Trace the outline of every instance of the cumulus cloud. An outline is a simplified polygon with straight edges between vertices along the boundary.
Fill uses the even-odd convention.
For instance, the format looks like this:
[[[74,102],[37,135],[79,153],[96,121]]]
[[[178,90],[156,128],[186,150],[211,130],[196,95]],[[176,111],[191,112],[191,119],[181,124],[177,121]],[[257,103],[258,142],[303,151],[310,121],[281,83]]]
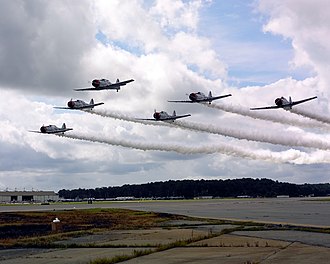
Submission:
[[[59,95],[64,94],[66,90],[77,82],[78,77],[76,74],[79,67],[81,58],[87,50],[89,50],[95,41],[95,29],[91,21],[92,14],[89,1],[72,1],[68,2],[58,1],[54,2],[38,1],[27,1],[16,0],[12,1],[2,1],[2,7],[0,13],[0,22],[2,25],[0,32],[0,36],[2,40],[0,44],[0,61],[2,70],[0,74],[1,84],[4,86],[20,89],[26,93]]]
[[[327,85],[329,82],[329,66],[328,62],[330,58],[330,38],[324,37],[329,35],[330,31],[329,27],[330,23],[328,16],[330,7],[326,1],[318,0],[313,2],[306,0],[301,1],[297,0],[289,1],[268,1],[260,0],[258,7],[260,11],[270,17],[264,27],[265,31],[280,35],[291,40],[295,53],[292,63],[295,67],[308,66],[315,72],[320,79],[320,87],[325,94],[329,96]]]
[[[188,30],[196,30],[198,25],[199,11],[204,2],[200,0],[187,2],[181,1],[177,1],[169,0],[161,1],[157,0],[151,9],[151,14],[159,18],[162,28],[169,28],[173,29],[181,30],[185,28]]]

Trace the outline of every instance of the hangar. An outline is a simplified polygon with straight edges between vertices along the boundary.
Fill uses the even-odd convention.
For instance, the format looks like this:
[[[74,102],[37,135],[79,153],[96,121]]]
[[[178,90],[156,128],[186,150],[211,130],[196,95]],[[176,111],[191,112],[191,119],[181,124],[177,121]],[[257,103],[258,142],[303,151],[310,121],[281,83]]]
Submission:
[[[54,201],[58,201],[60,196],[53,191],[0,191],[0,203],[4,203],[25,202],[39,202],[43,203],[44,202]]]

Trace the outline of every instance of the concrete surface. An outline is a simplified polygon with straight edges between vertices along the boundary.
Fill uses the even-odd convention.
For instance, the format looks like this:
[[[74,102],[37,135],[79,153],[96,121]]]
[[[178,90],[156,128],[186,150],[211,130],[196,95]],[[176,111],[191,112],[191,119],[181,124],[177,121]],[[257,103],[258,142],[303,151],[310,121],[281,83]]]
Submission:
[[[0,212],[22,211],[57,210],[76,209],[99,208],[120,208],[147,211],[163,212],[167,213],[210,218],[255,221],[270,223],[276,223],[328,227],[330,228],[330,201],[320,201],[316,198],[257,198],[255,199],[223,199],[201,200],[163,201],[145,201],[141,202],[137,201],[115,202],[104,203],[100,202],[95,202],[91,204],[84,203],[72,204],[28,205],[30,206],[0,206]]]
[[[289,231],[241,231],[196,242],[184,247],[179,247],[135,258],[121,263],[167,264],[186,263],[192,264],[225,263],[299,263],[303,264],[316,263],[329,263],[330,257],[330,243],[329,234],[288,230]],[[273,199],[253,199],[169,201],[96,203],[90,204],[85,203],[77,204],[17,206],[0,206],[0,212],[12,211],[62,210],[69,209],[102,208],[121,208],[137,210],[163,212],[207,218],[242,220],[281,224],[288,224],[319,227],[330,227],[330,201],[307,200],[300,198],[275,198]],[[119,255],[129,255],[138,250],[154,249],[153,245],[165,244],[209,233],[211,228],[213,232],[219,232],[225,227],[212,225],[204,225],[202,221],[193,223],[199,226],[172,228],[167,226],[163,228],[144,230],[119,230],[108,233],[104,232],[99,234],[77,238],[70,241],[63,241],[58,243],[74,243],[81,244],[88,243],[120,245],[129,246],[118,248],[80,248],[58,249],[32,249],[0,250],[0,263],[7,264],[15,263],[34,264],[48,264],[67,263],[71,264],[86,263],[93,259],[104,257],[110,258]]]

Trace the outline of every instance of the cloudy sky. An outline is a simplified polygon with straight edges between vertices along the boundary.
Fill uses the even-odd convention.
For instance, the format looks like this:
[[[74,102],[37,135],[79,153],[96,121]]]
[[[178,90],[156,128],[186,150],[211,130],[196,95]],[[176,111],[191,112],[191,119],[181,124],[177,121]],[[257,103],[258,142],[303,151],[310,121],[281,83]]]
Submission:
[[[246,177],[265,178],[294,183],[324,183],[330,180],[330,109],[328,99],[330,95],[330,18],[330,4],[323,0],[266,0],[252,1],[241,0],[227,1],[119,0],[106,1],[60,0],[55,1],[37,0],[0,0],[0,92],[0,190],[52,190],[99,187],[183,179],[230,179]],[[89,87],[94,78],[106,78],[111,81],[132,79],[136,80],[118,91],[76,92],[74,88]],[[291,112],[280,109],[272,110],[250,111],[250,107],[273,105],[276,98],[292,96],[293,101],[315,96],[319,98],[295,107]],[[229,93],[234,95],[214,102],[210,105],[169,103],[168,100],[186,100],[189,93],[200,91],[206,94],[211,90],[214,96]],[[151,118],[155,109],[192,115],[171,125],[155,122],[139,122],[134,118]],[[65,106],[69,98],[105,102],[91,113],[64,110],[54,110],[53,106]],[[74,129],[62,137],[27,132],[49,124],[61,126],[63,122]]]

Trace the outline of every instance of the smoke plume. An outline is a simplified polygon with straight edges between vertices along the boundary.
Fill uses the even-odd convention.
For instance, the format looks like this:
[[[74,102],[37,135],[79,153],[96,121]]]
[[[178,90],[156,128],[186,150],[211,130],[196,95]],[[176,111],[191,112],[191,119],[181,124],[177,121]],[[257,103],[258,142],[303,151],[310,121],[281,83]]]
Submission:
[[[120,120],[131,122],[138,123],[146,125],[161,126],[172,126],[168,123],[164,122],[148,121],[135,118],[128,115],[123,114],[109,111],[104,109],[94,109],[92,110],[83,110],[86,112],[92,114],[98,115],[103,117],[107,117]]]
[[[271,115],[271,113],[265,113],[265,111],[252,111],[248,108],[239,105],[233,106],[235,105],[215,104],[209,104],[203,103],[203,105],[215,109],[222,110],[228,112],[245,116],[255,119],[264,120],[272,122],[294,126],[309,128],[317,128],[323,130],[330,130],[330,127],[326,127],[322,124],[318,123],[321,122],[330,124],[330,118],[328,122],[326,122],[319,118],[312,117],[305,113],[305,114],[301,113],[297,113],[296,110],[290,110],[290,112],[298,114],[302,116],[310,118],[320,122],[317,122],[310,120],[300,120],[290,117],[290,115],[286,115],[279,117],[280,116]]]
[[[311,119],[316,120],[325,124],[329,125],[330,123],[330,118],[327,116],[323,116],[316,113],[310,112],[308,112],[303,109],[291,109],[290,112],[294,113],[301,116],[306,117]]]
[[[66,134],[57,136],[86,141],[101,143],[110,145],[126,147],[145,151],[149,150],[158,151],[170,151],[182,154],[204,154],[221,153],[226,155],[257,160],[261,160],[279,163],[295,163],[302,164],[300,163],[308,164],[309,162],[314,163],[320,163],[329,162],[330,160],[323,157],[321,159],[317,158],[311,159],[308,154],[297,150],[291,149],[287,151],[279,152],[274,153],[268,150],[252,150],[235,146],[230,144],[221,143],[217,143],[217,145],[187,146],[165,143],[139,142],[135,142],[127,140],[117,139],[111,139],[98,136],[85,135],[81,135],[71,132]]]
[[[181,121],[177,120],[172,123],[157,121],[146,121],[137,119],[123,114],[115,113],[105,110],[96,110],[94,111],[86,111],[86,112],[102,116],[107,117],[118,119],[131,122],[139,123],[147,125],[166,126],[174,126],[179,128],[202,132],[210,133],[235,138],[240,140],[244,140],[260,142],[286,146],[293,147],[303,147],[320,149],[325,150],[330,150],[330,143],[324,140],[318,138],[302,137],[299,135],[293,135],[288,133],[284,134],[283,133],[275,135],[269,134],[262,132],[258,131],[254,131],[238,130],[233,128],[225,127],[218,127],[208,124],[197,123]]]

